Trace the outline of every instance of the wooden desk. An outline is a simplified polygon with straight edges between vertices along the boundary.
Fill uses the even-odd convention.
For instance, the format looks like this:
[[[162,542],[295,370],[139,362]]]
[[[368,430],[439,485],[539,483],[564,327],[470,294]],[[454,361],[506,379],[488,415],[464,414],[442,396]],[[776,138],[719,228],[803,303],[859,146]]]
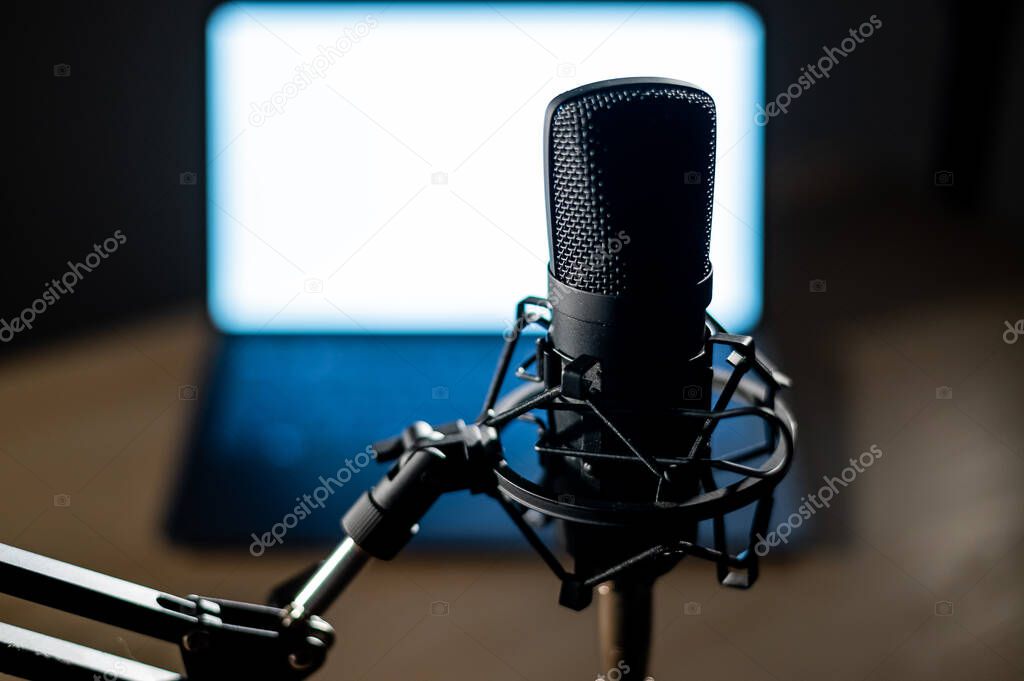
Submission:
[[[1019,485],[1024,476],[1021,425],[1005,402],[1020,397],[1020,370],[1011,381],[1002,362],[1021,348],[990,346],[1000,359],[971,375],[981,356],[963,356],[963,366],[949,369],[960,403],[940,403],[932,398],[935,380],[907,368],[899,353],[916,350],[878,346],[877,337],[909,321],[892,321],[870,331],[851,329],[847,366],[851,424],[848,442],[833,443],[853,457],[876,441],[889,457],[837,499],[851,511],[850,535],[840,548],[818,548],[796,559],[769,557],[760,583],[748,593],[719,588],[707,563],[688,561],[658,584],[653,669],[658,681],[685,678],[704,681],[732,679],[1020,679],[1024,667],[1020,565],[1024,552]],[[195,403],[179,400],[179,385],[201,384],[201,362],[210,338],[199,312],[192,310],[52,347],[0,366],[0,541],[178,594],[200,593],[252,601],[262,600],[270,586],[317,556],[282,552],[256,559],[245,553],[194,552],[169,544],[160,531],[165,507],[178,471],[183,437]],[[389,564],[371,564],[328,615],[339,639],[319,679],[462,679],[590,681],[599,674],[594,612],[574,613],[556,606],[557,584],[536,559],[453,555],[440,559],[402,557]],[[0,596],[0,620],[171,668],[180,668],[176,648]],[[973,311],[971,317],[937,308],[912,317],[949,346],[1000,320],[1001,308]],[[918,478],[911,465],[929,461],[936,464],[926,478]],[[954,616],[935,615],[935,603],[952,600]],[[449,616],[430,615],[434,600],[450,603]]]

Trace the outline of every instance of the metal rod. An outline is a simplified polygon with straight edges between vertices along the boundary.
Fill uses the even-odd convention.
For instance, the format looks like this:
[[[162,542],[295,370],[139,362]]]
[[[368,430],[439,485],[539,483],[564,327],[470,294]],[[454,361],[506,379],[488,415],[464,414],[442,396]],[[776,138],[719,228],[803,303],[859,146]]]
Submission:
[[[569,576],[558,560],[536,533],[526,522],[509,501],[500,493],[495,493],[494,497],[505,511],[530,545],[546,564],[553,573],[563,582]]]
[[[175,642],[197,622],[194,602],[84,568],[0,543],[0,592],[115,626],[127,628],[166,641]]]
[[[296,622],[311,616],[320,614],[327,609],[330,605],[354,578],[370,559],[370,555],[358,546],[350,537],[346,537],[336,548],[301,589],[290,605],[286,607],[285,625],[290,626]]]
[[[180,674],[100,651],[0,622],[0,669],[21,678],[30,679],[102,679],[106,681],[185,681]]]
[[[652,457],[655,462],[662,465],[717,465],[710,462],[723,461],[734,464],[763,455],[771,451],[769,447],[763,444],[759,444],[724,455],[721,459],[698,460],[688,460],[675,457]],[[644,463],[632,455],[580,450],[563,447],[555,447],[537,444],[534,449],[539,453],[569,457],[575,457],[585,460],[609,460],[626,463],[640,464]]]
[[[603,583],[598,587],[598,615],[600,648],[603,667],[601,671],[605,678],[619,678],[623,681],[641,681],[646,678],[648,661],[650,651],[653,605],[653,583],[649,580],[616,580]]]
[[[507,339],[499,356],[498,364],[486,394],[483,407],[479,419],[482,420],[494,406],[501,388],[505,374],[511,361],[513,352],[516,344],[516,337]]]
[[[484,420],[484,424],[490,426],[497,428],[501,428],[504,424],[517,418],[523,414],[539,407],[561,395],[561,387],[557,386],[539,394],[508,410],[492,416]]]
[[[626,445],[629,450],[657,477],[667,482],[671,482],[666,471],[662,470],[654,460],[641,453],[630,441],[627,437],[620,432],[616,427],[591,401],[587,400],[586,403],[590,408],[619,440]]]

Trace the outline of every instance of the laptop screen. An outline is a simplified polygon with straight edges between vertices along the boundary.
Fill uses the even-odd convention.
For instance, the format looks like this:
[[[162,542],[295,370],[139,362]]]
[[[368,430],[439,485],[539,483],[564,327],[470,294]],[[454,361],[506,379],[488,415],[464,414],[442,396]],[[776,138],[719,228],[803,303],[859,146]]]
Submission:
[[[207,23],[208,307],[215,326],[228,333],[396,333],[499,332],[510,324],[516,302],[526,295],[545,295],[548,257],[542,150],[544,111],[552,97],[585,83],[623,76],[662,76],[691,82],[713,95],[719,116],[711,257],[716,272],[711,310],[730,330],[749,330],[758,321],[762,307],[763,177],[763,129],[755,123],[756,104],[763,101],[764,31],[760,18],[743,4],[634,3],[226,3],[215,10]]]

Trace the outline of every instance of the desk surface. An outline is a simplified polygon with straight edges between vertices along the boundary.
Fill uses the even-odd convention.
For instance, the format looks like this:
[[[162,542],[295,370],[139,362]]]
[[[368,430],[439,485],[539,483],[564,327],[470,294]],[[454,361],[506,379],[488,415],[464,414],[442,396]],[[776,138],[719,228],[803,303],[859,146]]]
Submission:
[[[679,679],[684,660],[692,679],[1018,679],[1024,672],[1024,593],[1018,568],[1024,552],[1019,482],[1024,478],[1024,427],[1019,421],[1024,351],[984,339],[982,352],[964,353],[958,350],[999,325],[1005,305],[962,315],[937,307],[868,330],[850,325],[839,373],[844,377],[848,422],[843,441],[827,443],[854,457],[876,442],[887,456],[837,499],[847,517],[843,541],[823,543],[802,555],[768,559],[759,584],[748,593],[719,588],[708,564],[689,560],[658,584],[652,671],[657,679]],[[167,543],[160,528],[195,402],[179,400],[179,385],[200,384],[204,351],[211,339],[198,311],[188,311],[48,348],[0,364],[0,541],[178,594],[199,593],[258,602],[269,586],[316,557],[313,553],[281,552],[254,558],[245,553],[194,552]],[[321,678],[554,680],[593,679],[598,673],[594,613],[573,613],[557,606],[557,584],[537,559],[402,556],[390,564],[372,564],[327,615],[339,638]],[[174,669],[180,667],[175,648],[0,596],[0,620]],[[922,335],[919,344],[878,343],[880,337],[912,338],[911,323]],[[918,369],[936,358],[949,362],[944,377]],[[935,386],[952,384],[954,400],[935,400]],[[430,615],[434,600],[450,603],[449,616]],[[936,602],[951,601],[953,616],[936,615]],[[804,442],[800,453],[810,457],[821,443]]]

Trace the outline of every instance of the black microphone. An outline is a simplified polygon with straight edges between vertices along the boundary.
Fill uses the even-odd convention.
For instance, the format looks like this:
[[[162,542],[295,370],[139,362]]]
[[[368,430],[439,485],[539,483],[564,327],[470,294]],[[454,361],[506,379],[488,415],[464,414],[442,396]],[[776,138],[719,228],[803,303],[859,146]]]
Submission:
[[[678,408],[709,409],[712,374],[704,313],[711,299],[712,269],[709,254],[713,190],[716,123],[714,102],[706,92],[683,82],[658,78],[627,78],[594,83],[560,95],[548,105],[545,146],[550,253],[549,295],[552,311],[548,341],[554,351],[544,373],[548,386],[560,385],[565,365],[593,363],[601,375],[591,377],[588,400],[617,414],[616,421],[635,444],[663,456],[687,447],[699,432],[700,422],[671,415]],[[694,492],[693,480],[660,481],[632,464],[571,461],[558,457],[547,461],[557,483],[571,496],[577,489],[617,500],[655,501],[657,495],[683,497]],[[560,412],[553,415],[555,435],[584,451],[624,452],[622,440],[596,414]]]
[[[676,472],[671,478],[656,478],[638,462],[565,456],[565,447],[591,453],[630,454],[630,447],[662,457],[685,456],[700,430],[701,422],[680,417],[673,409],[709,409],[712,373],[705,314],[711,299],[712,269],[709,254],[713,198],[716,122],[714,101],[706,92],[683,82],[658,78],[629,78],[597,82],[565,93],[551,101],[546,114],[545,157],[550,256],[548,276],[551,323],[547,340],[550,346],[543,372],[548,388],[563,384],[567,369],[587,376],[586,390],[575,399],[593,404],[594,410],[552,412],[549,437],[562,443],[562,456],[542,456],[549,486],[569,504],[577,495],[614,502],[652,502],[688,499],[700,490],[696,474]],[[618,665],[625,678],[642,678],[648,647],[652,581],[679,560],[662,558],[598,589],[604,665]],[[620,528],[567,522],[561,528],[578,573],[598,573],[667,538],[693,542],[697,523]],[[603,417],[614,415],[614,429]]]
[[[558,602],[577,611],[587,608],[597,587],[603,678],[637,681],[646,678],[655,579],[686,555],[714,562],[719,584],[746,589],[759,578],[757,542],[768,530],[774,491],[793,461],[796,421],[778,392],[790,386],[789,379],[755,351],[754,338],[728,333],[705,311],[711,299],[710,241],[716,128],[714,103],[708,94],[691,85],[667,79],[631,78],[595,83],[560,95],[548,106],[545,145],[551,257],[548,299],[526,296],[516,307],[516,332],[507,336],[478,420],[433,426],[417,421],[399,435],[373,444],[378,461],[394,462],[377,486],[360,497],[341,520],[347,534],[328,557],[276,589],[272,606],[196,597],[178,598],[0,544],[0,591],[144,633],[169,632],[167,640],[179,640],[189,678],[284,676],[301,680],[319,668],[335,635],[320,617],[371,557],[392,559],[416,533],[422,517],[441,495],[458,491],[493,496],[561,584]],[[65,642],[0,624],[0,649],[11,649],[0,670],[41,678],[103,670],[111,656],[78,646],[70,658]],[[540,434],[535,447],[546,473],[541,481],[517,472],[502,443],[503,430],[516,421],[532,422]],[[739,417],[762,421],[764,441],[712,457],[709,441],[718,423]],[[559,520],[575,566],[570,572],[528,521],[530,511]],[[501,391],[523,328],[535,323],[549,330],[513,373],[526,384],[503,395]],[[754,505],[745,549],[731,552],[727,539],[726,514]],[[727,348],[729,369],[712,372],[711,348]],[[713,542],[697,542],[697,523],[711,521]]]
[[[716,120],[714,102],[706,92],[685,83],[665,79],[631,78],[594,83],[563,94],[548,104],[545,149],[550,257],[549,284],[554,310],[552,337],[556,347],[570,356],[590,355],[602,360],[606,381],[628,381],[634,351],[667,352],[691,358],[701,353],[705,339],[704,316],[711,299],[712,270],[709,255],[714,181]]]

